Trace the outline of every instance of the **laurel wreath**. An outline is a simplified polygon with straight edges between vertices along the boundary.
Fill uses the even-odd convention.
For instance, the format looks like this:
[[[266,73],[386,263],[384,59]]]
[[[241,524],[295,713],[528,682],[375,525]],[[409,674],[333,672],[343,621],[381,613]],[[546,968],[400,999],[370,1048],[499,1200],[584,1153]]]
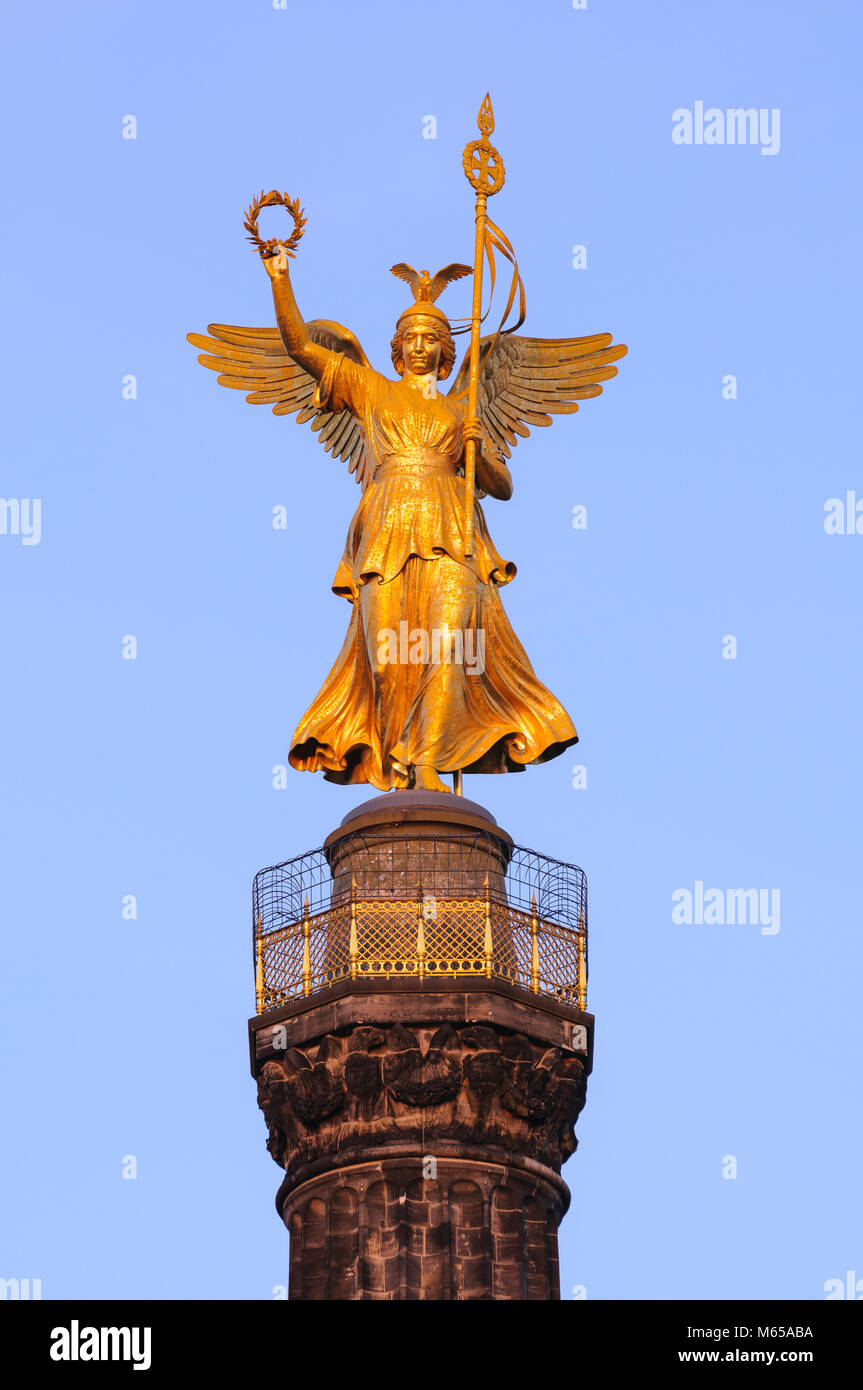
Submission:
[[[262,257],[269,258],[283,251],[290,257],[294,257],[296,248],[303,234],[306,221],[298,198],[292,199],[285,193],[279,193],[276,189],[266,193],[262,190],[260,195],[251,201],[243,224],[248,233],[248,238]],[[292,215],[294,227],[289,239],[274,238],[263,240],[258,233],[257,220],[263,207],[282,206]]]
[[[489,196],[499,191],[502,187],[505,180],[505,171],[499,152],[489,142],[485,133],[482,139],[471,142],[466,146],[463,155],[463,170],[469,182],[476,192],[484,193]],[[473,157],[480,151],[488,157],[488,162],[484,171],[475,171],[473,167]]]

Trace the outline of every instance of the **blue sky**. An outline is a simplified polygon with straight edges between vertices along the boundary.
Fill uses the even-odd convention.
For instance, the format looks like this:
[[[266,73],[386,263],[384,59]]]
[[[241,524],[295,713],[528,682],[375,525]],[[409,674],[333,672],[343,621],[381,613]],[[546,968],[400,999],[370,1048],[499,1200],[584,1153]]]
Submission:
[[[492,211],[515,245],[528,294],[527,333],[549,337],[611,331],[631,349],[603,396],[518,446],[513,502],[484,504],[493,541],[520,569],[504,603],[537,672],[570,710],[582,740],[568,755],[516,777],[469,778],[466,787],[522,843],[583,866],[589,879],[596,1056],[577,1154],[563,1170],[574,1197],[561,1237],[563,1293],[584,1285],[589,1298],[823,1298],[825,1281],[863,1269],[860,1205],[860,586],[863,534],[827,535],[824,503],[863,490],[858,426],[860,11],[853,3],[602,3],[344,4],[329,0],[59,5],[10,9],[4,28],[4,422],[0,495],[41,501],[40,543],[0,533],[2,692],[3,1115],[1,1277],[41,1277],[44,1297],[268,1298],[287,1278],[288,1241],[271,1204],[278,1184],[248,1068],[244,1022],[253,1008],[249,897],[255,870],[315,846],[367,792],[297,773],[277,792],[271,776],[340,646],[349,610],[329,589],[358,491],[307,430],[218,387],[184,339],[212,322],[271,324],[269,282],[243,236],[242,210],[262,186],[300,194],[309,221],[293,274],[302,312],[347,323],[381,370],[404,292],[387,267],[472,259],[473,218],[460,155],[488,87],[508,180]],[[781,111],[779,148],[674,143],[672,112],[696,104]],[[781,929],[673,922],[671,895],[696,886],[780,890]],[[446,292],[450,313],[468,312],[468,280]],[[270,526],[276,504],[291,512],[286,532]],[[137,921],[121,916],[126,894],[138,897]],[[122,1179],[124,1155],[136,1156],[138,1179]],[[137,660],[121,658],[125,635],[137,637]],[[572,788],[574,765],[587,767],[587,789]],[[572,529],[577,504],[587,506],[587,530]]]

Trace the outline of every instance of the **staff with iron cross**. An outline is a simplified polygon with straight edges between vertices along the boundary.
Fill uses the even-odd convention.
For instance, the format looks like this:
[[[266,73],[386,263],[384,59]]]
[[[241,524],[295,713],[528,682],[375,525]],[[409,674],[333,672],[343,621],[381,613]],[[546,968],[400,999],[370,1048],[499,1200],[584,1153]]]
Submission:
[[[482,438],[482,427],[477,418],[483,266],[486,247],[487,198],[502,189],[505,178],[505,170],[499,153],[489,140],[495,124],[490,98],[487,92],[476,120],[482,137],[466,145],[463,157],[464,172],[476,194],[475,212],[476,228],[469,368],[468,403],[465,436],[465,557],[473,554],[473,517],[475,486],[476,449]]]

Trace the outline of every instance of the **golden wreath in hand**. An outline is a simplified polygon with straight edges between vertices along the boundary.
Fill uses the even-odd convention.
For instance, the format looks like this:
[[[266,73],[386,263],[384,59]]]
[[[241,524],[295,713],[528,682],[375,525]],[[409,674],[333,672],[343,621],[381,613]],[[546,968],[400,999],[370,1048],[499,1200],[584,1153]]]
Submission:
[[[294,257],[297,246],[302,236],[306,222],[298,198],[292,199],[286,194],[273,190],[268,193],[262,193],[253,200],[247,211],[244,223],[249,239],[262,258],[267,259],[284,252],[290,257]],[[288,239],[274,238],[263,240],[258,233],[257,220],[261,209],[272,206],[283,206],[292,216],[294,223],[293,231]]]

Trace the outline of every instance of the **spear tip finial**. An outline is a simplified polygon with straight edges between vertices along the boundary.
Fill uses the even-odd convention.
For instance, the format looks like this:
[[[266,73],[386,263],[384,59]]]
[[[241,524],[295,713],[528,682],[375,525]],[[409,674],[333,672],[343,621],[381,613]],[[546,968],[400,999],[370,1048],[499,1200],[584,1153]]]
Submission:
[[[488,137],[494,130],[495,124],[492,106],[489,93],[487,92],[484,98],[477,117],[477,124],[479,129],[483,136]]]

